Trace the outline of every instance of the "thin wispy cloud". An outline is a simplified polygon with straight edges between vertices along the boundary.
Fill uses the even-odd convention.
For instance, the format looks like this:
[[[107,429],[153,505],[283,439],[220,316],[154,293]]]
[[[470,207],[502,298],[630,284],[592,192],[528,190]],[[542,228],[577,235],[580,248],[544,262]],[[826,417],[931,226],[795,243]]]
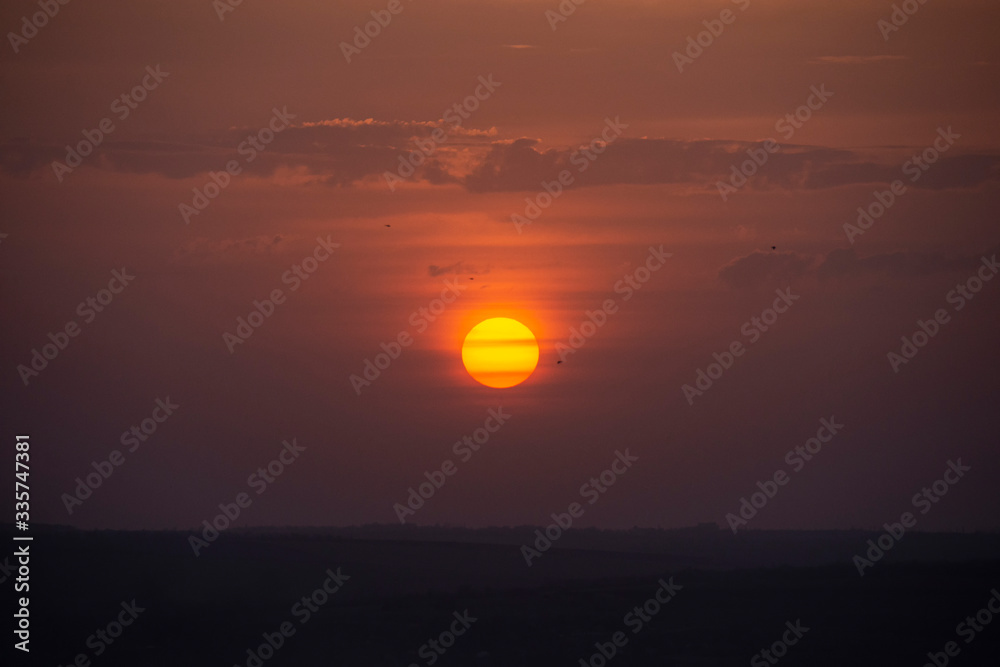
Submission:
[[[858,65],[863,65],[887,63],[902,62],[910,60],[910,57],[899,55],[871,55],[867,56],[853,55],[842,55],[838,56],[821,56],[808,61],[812,64]]]

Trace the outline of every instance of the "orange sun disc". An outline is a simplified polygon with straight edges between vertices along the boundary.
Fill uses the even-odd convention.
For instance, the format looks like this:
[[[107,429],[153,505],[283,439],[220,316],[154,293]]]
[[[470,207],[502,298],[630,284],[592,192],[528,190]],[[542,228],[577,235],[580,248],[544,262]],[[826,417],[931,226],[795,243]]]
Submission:
[[[539,349],[535,336],[525,325],[511,318],[499,317],[485,320],[476,325],[467,335],[462,346],[462,359],[466,369],[474,379],[484,385],[495,388],[505,388],[517,385],[525,380],[532,374],[538,363]]]

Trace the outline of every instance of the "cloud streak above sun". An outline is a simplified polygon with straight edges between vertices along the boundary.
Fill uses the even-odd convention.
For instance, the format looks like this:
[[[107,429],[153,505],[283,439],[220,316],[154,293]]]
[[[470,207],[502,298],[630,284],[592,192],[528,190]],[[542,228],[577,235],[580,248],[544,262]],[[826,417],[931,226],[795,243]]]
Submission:
[[[412,138],[428,136],[444,122],[358,121],[340,119],[298,125],[285,131],[253,164],[247,164],[245,172],[258,177],[272,176],[280,169],[302,169],[325,184],[343,187],[363,185],[396,168],[401,155],[417,149]],[[575,170],[569,159],[580,146],[543,148],[539,139],[494,140],[498,130],[449,129],[454,138],[416,169],[415,179],[429,185],[458,185],[471,192],[533,191],[566,168]],[[728,179],[734,163],[739,163],[747,150],[759,148],[759,143],[727,140],[686,141],[624,137],[609,145],[594,168],[579,176],[570,188],[610,185],[684,185],[714,187],[717,181]],[[918,146],[845,150],[812,146],[784,145],[748,186],[755,190],[812,190],[859,184],[889,182],[898,177],[900,162],[923,149]],[[156,174],[172,180],[206,175],[235,156],[235,146],[245,138],[248,130],[227,130],[211,138],[177,143],[158,141],[107,142],[100,156],[85,166],[119,173]],[[967,151],[947,155],[915,187],[934,189],[974,188],[1000,179],[1000,153]],[[51,161],[62,159],[66,150],[53,145],[13,142],[0,146],[0,168],[10,176],[44,179],[51,176]],[[465,155],[460,171],[455,169],[456,155]]]

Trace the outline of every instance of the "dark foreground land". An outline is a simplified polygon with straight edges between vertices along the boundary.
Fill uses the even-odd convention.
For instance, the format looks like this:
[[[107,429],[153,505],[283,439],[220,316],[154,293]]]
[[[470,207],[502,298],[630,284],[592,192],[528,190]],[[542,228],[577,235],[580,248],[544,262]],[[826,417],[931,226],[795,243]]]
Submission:
[[[851,560],[877,534],[861,532],[751,532],[737,536],[707,527],[670,531],[570,531],[528,568],[519,547],[532,539],[532,528],[483,530],[369,528],[228,531],[195,558],[185,533],[36,530],[30,560],[31,657],[13,650],[11,615],[3,664],[171,666],[202,665],[472,666],[641,665],[930,665],[928,651],[957,667],[1000,666],[1000,614],[981,613],[1000,584],[1000,534],[909,534],[861,578]],[[13,609],[16,560],[8,558],[1,573],[6,609]],[[795,644],[777,647],[770,661],[758,653],[784,637]],[[667,604],[650,603],[659,589]],[[947,642],[955,642],[952,658],[944,654]]]

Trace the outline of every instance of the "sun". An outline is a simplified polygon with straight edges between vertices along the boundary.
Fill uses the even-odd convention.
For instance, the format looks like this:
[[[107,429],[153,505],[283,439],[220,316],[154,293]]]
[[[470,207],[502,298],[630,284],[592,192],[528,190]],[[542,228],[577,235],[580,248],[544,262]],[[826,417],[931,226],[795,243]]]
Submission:
[[[530,329],[516,320],[504,317],[486,319],[477,325],[467,334],[462,347],[462,359],[466,369],[475,380],[488,387],[505,388],[520,384],[532,374],[538,363],[539,349],[536,338]]]

